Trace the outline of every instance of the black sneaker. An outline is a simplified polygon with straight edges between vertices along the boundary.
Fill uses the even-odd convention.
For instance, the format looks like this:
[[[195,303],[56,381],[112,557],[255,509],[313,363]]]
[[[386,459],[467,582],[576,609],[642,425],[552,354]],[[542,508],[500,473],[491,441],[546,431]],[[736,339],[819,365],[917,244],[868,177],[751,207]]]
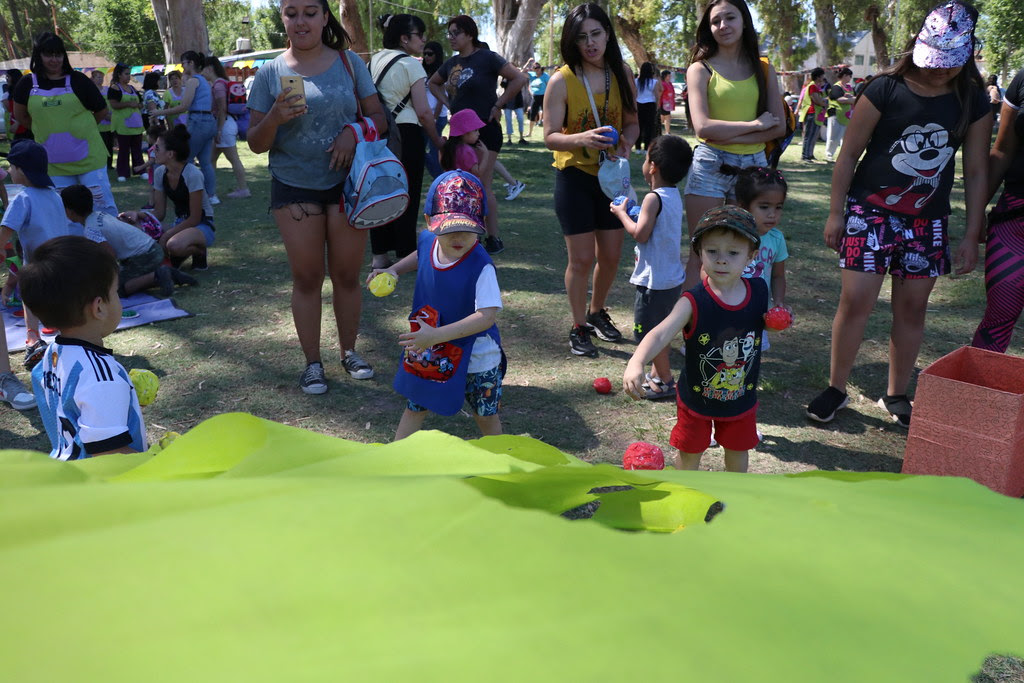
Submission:
[[[909,428],[911,420],[912,409],[912,405],[907,395],[885,395],[878,401],[878,405],[889,413],[890,416],[896,424],[904,428]]]
[[[32,370],[37,364],[43,360],[47,346],[47,343],[40,338],[30,345],[25,350],[25,354],[23,364],[26,370]]]
[[[485,250],[491,255],[495,255],[503,252],[505,248],[502,239],[488,235],[483,242]]]
[[[165,297],[169,297],[173,295],[174,289],[174,282],[171,271],[171,267],[164,265],[160,265],[154,273],[156,282],[160,289],[160,294]]]
[[[604,341],[617,343],[622,341],[622,335],[618,329],[614,326],[606,309],[602,309],[596,313],[588,313],[586,320],[586,325],[595,332],[598,337]]]
[[[571,352],[578,356],[597,357],[598,353],[598,349],[592,342],[590,338],[590,331],[586,326],[580,325],[575,325],[570,332],[569,339]]]
[[[192,270],[201,271],[206,271],[208,268],[207,253],[205,250],[201,253],[197,253],[192,256],[191,264]]]
[[[826,390],[808,404],[806,411],[807,417],[818,422],[827,423],[834,419],[837,411],[847,406],[849,401],[848,395],[831,386],[829,386]]]
[[[196,286],[200,283],[197,279],[173,267],[170,271],[172,279],[175,285],[184,286]]]
[[[328,389],[325,373],[322,363],[318,362],[314,362],[308,364],[300,378],[300,387],[304,393],[317,395],[326,393]]]

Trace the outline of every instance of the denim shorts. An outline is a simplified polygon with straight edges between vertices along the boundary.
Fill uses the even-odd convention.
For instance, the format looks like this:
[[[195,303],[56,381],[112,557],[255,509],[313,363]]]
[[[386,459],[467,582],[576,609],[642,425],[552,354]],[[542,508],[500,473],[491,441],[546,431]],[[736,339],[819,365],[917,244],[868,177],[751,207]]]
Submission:
[[[207,247],[213,246],[215,239],[215,229],[213,226],[213,220],[209,218],[205,218],[194,227],[203,233]],[[183,217],[176,219],[175,224],[176,225],[185,219]]]
[[[475,415],[486,417],[498,414],[502,390],[503,369],[501,364],[493,368],[479,373],[468,373],[466,377],[465,396]],[[407,401],[407,409],[413,412],[422,412],[428,409],[411,401]]]
[[[271,198],[270,209],[274,210],[298,203],[315,204],[325,209],[329,206],[339,205],[342,195],[343,183],[324,190],[303,188],[288,185],[272,177],[271,182]]]
[[[687,179],[684,194],[725,199],[735,199],[734,189],[737,171],[744,168],[758,166],[767,166],[766,156],[763,151],[752,154],[736,154],[719,150],[700,142],[694,151],[692,164]]]

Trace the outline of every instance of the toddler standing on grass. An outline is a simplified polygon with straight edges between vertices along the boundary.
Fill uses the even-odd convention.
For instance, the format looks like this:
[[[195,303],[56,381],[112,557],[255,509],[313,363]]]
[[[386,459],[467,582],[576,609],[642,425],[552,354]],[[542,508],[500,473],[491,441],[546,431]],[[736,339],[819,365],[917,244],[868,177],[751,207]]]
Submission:
[[[681,196],[676,186],[686,176],[693,158],[689,144],[678,136],[662,135],[649,143],[642,169],[644,177],[652,189],[643,199],[636,222],[628,214],[625,202],[611,204],[610,209],[637,243],[635,247],[636,261],[630,281],[636,288],[634,307],[634,337],[638,343],[669,315],[678,299],[685,276],[679,249],[682,231],[683,207]],[[641,386],[641,397],[651,401],[675,398],[676,390],[669,362],[669,349],[666,345],[653,359],[652,369]]]
[[[83,229],[67,219],[61,198],[53,188],[53,183],[48,174],[48,154],[43,146],[31,140],[19,140],[14,143],[8,156],[11,167],[10,174],[13,182],[24,186],[23,191],[13,198],[0,221],[0,245],[6,244],[16,232],[21,245],[25,264],[31,262],[34,250],[45,241],[55,237],[75,234],[82,236]],[[26,328],[26,348],[24,364],[27,369],[34,367],[42,358],[46,344],[40,339],[39,320],[26,303],[24,309]]]
[[[742,170],[738,173],[735,189],[738,205],[753,214],[761,241],[753,261],[748,265],[743,274],[744,278],[761,277],[769,287],[772,306],[785,308],[792,317],[792,310],[786,303],[786,261],[789,255],[785,237],[779,227],[788,190],[788,186],[781,171],[765,167],[751,167]],[[762,353],[770,348],[766,333],[763,337]]]
[[[446,416],[456,415],[467,400],[482,435],[501,435],[502,429],[498,413],[505,362],[495,319],[502,306],[494,265],[477,237],[485,234],[484,220],[487,210],[484,188],[478,178],[463,171],[449,171],[437,177],[427,193],[426,211],[429,227],[419,233],[417,250],[386,269],[373,269],[366,282],[382,272],[395,276],[417,269],[410,331],[400,335],[399,342],[404,350],[394,382],[394,389],[408,400],[395,437],[400,440],[420,429],[429,411]]]
[[[684,293],[665,320],[645,337],[628,363],[623,380],[625,391],[633,398],[643,397],[644,368],[682,329],[686,348],[686,373],[678,391],[677,422],[671,434],[671,444],[679,450],[674,465],[680,469],[697,469],[702,455],[711,443],[712,431],[725,450],[725,466],[728,471],[746,472],[748,468],[748,453],[759,441],[756,428],[757,396],[761,340],[768,303],[768,287],[761,278],[743,279],[742,274],[761,242],[753,217],[745,209],[726,205],[711,209],[697,222],[691,246],[699,255],[707,276],[700,285]]]

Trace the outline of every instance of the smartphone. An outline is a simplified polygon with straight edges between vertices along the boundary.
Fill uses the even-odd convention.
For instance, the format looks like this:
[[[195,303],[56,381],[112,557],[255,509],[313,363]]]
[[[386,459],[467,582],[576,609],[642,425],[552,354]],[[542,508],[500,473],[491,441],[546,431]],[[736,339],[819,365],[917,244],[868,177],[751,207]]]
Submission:
[[[296,94],[301,95],[300,99],[294,102],[294,105],[301,106],[305,106],[306,104],[304,89],[304,83],[302,77],[298,76],[280,76],[280,82],[282,90],[292,88],[288,96],[290,97]]]

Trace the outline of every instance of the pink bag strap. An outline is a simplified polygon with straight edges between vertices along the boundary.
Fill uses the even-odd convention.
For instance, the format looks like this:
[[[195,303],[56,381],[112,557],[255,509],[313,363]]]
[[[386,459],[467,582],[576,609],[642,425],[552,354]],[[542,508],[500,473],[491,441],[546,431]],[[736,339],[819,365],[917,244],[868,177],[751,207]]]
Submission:
[[[353,127],[353,133],[362,132],[362,138],[357,134],[356,140],[374,141],[378,139],[379,135],[373,120],[363,115],[359,95],[356,89],[356,83],[353,71],[349,63],[344,50],[339,50],[339,56],[349,75],[353,85],[353,91],[357,106],[357,121],[346,125],[346,127]]]

